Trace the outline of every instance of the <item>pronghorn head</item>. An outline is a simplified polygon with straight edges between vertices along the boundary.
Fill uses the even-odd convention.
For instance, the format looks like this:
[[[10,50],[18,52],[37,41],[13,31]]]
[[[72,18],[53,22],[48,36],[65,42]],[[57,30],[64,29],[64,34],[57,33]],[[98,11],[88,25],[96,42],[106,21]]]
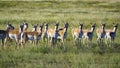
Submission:
[[[34,25],[33,26],[32,32],[33,31],[37,31],[38,24]]]
[[[118,23],[114,24],[116,23],[113,23],[114,28],[113,31],[116,32],[118,27]]]
[[[69,22],[65,23],[65,28],[68,28],[69,24],[67,23]]]
[[[28,23],[24,22],[26,23],[23,23],[24,29],[25,30],[27,30],[28,26]]]
[[[48,23],[45,24],[45,29],[48,30]]]
[[[13,30],[14,28],[14,26],[8,23],[7,26],[7,30]]]
[[[95,29],[96,24],[91,24],[91,28],[92,26],[91,31],[92,33]]]
[[[79,23],[80,30],[81,28],[82,30],[83,24],[84,23]]]
[[[57,30],[59,25],[59,23],[56,23],[55,26],[56,31]]]
[[[69,24],[67,23],[69,22],[65,23],[64,28],[66,28],[65,31],[67,31]]]
[[[101,25],[103,30],[104,29],[106,25],[106,23],[102,23]]]
[[[91,26],[95,28],[96,24],[92,24]]]
[[[118,23],[115,24],[114,22],[113,25],[114,27],[118,27]]]

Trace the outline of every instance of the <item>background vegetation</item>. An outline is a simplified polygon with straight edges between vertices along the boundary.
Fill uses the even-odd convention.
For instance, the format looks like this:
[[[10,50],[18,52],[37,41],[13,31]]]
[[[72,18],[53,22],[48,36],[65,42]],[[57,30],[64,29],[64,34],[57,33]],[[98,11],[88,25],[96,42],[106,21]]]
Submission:
[[[107,48],[105,44],[101,47],[98,46],[95,40],[96,40],[96,34],[94,35],[92,47],[82,47],[79,45],[77,45],[81,47],[77,48],[73,44],[73,42],[71,34],[71,29],[78,26],[79,21],[84,23],[84,29],[90,29],[89,23],[96,23],[97,27],[96,28],[100,27],[100,23],[104,22],[108,23],[106,28],[108,28],[112,29],[113,27],[112,22],[119,23],[120,21],[120,1],[118,0],[89,0],[61,1],[63,0],[58,1],[54,0],[56,1],[0,1],[0,29],[6,29],[6,24],[4,23],[8,22],[12,23],[17,29],[19,25],[25,21],[29,23],[29,30],[31,30],[31,24],[41,23],[48,22],[52,28],[55,22],[59,22],[60,23],[60,27],[62,27],[65,22],[69,22],[70,26],[69,25],[68,34],[69,32],[67,39],[65,46],[66,46],[66,50],[65,50],[61,48],[54,48],[44,47],[46,46],[45,42],[40,42],[39,46],[37,47],[32,47],[31,44],[27,43],[24,49],[15,49],[15,42],[9,42],[8,45],[7,49],[3,50],[1,46],[0,49],[0,67],[3,68],[52,68],[101,68],[120,68],[120,41],[119,43],[120,37],[120,29],[118,26],[117,36],[115,40],[115,45],[111,48]]]

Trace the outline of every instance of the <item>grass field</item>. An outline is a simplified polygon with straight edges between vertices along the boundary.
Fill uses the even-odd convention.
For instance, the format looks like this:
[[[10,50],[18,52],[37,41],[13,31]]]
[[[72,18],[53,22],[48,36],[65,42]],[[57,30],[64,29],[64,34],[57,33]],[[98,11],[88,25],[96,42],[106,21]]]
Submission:
[[[95,40],[97,39],[96,33],[94,34],[93,43],[92,47],[90,48],[83,47],[77,48],[73,46],[73,42],[71,33],[71,29],[78,26],[79,21],[84,23],[84,28],[90,29],[89,23],[95,23],[97,24],[96,28],[100,27],[101,22],[106,22],[107,24],[106,28],[113,28],[112,22],[113,23],[114,22],[119,24],[120,26],[120,1],[118,0],[83,0],[77,1],[79,0],[71,1],[61,1],[63,0],[58,1],[54,0],[56,1],[8,1],[0,1],[0,29],[5,29],[4,25],[5,26],[6,26],[5,22],[9,22],[13,24],[17,29],[19,25],[24,22],[24,21],[29,22],[29,30],[31,30],[31,24],[42,23],[46,22],[50,23],[50,27],[53,27],[54,22],[59,22],[61,27],[63,26],[65,22],[69,22],[68,35],[67,40],[65,44],[66,48],[66,50],[59,48],[53,48],[45,47],[45,42],[40,42],[39,46],[38,47],[34,47],[30,46],[29,41],[26,45],[25,48],[21,49],[15,49],[15,42],[9,42],[8,45],[7,49],[3,50],[1,46],[0,47],[0,68],[120,68],[120,41],[119,43],[120,37],[120,29],[118,25],[117,35],[115,41],[115,45],[111,48],[107,48],[105,43],[104,47],[100,48],[98,46]]]

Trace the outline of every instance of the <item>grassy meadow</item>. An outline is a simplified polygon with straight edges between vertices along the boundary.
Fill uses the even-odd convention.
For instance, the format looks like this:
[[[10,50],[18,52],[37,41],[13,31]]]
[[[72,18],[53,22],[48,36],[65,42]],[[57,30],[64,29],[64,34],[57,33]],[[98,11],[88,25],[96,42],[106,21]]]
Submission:
[[[120,1],[118,0],[82,0],[68,1],[56,0],[50,1],[46,1],[42,0],[44,1],[0,1],[0,29],[6,29],[6,22],[9,22],[14,25],[17,30],[18,26],[25,21],[29,23],[29,27],[28,30],[31,30],[33,24],[48,22],[49,24],[49,28],[53,28],[53,24],[56,22],[60,22],[60,27],[63,27],[64,23],[67,22],[69,23],[68,34],[67,38],[65,43],[66,49],[60,48],[55,47],[55,48],[46,47],[46,42],[44,42],[40,41],[40,43],[38,47],[34,46],[33,48],[29,42],[25,45],[25,48],[15,49],[15,43],[13,40],[12,42],[8,41],[8,45],[6,49],[2,49],[2,46],[0,46],[0,68],[120,68],[120,41],[119,43],[120,37],[120,29],[118,25],[117,35],[115,39],[115,43],[113,47],[108,47],[107,49],[106,44],[102,46],[97,45],[96,40],[97,36],[96,35],[96,31],[94,32],[93,43],[92,47],[81,47],[78,43],[79,48],[76,48],[73,43],[73,39],[71,33],[71,29],[77,27],[78,27],[79,22],[85,23],[84,24],[84,29],[90,29],[90,23],[96,23],[96,28],[99,28],[102,22],[106,22],[107,25],[106,28],[110,29],[114,28],[113,27],[112,23],[114,22],[119,24],[120,26]],[[60,45],[58,42],[58,46]]]

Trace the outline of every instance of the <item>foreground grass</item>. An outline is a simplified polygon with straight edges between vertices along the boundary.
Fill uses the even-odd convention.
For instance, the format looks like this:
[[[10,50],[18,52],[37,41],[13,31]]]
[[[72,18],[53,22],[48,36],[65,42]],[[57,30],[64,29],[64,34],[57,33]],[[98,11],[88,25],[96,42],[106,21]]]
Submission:
[[[4,29],[6,28],[2,26],[6,26],[5,22],[9,21],[11,23],[17,28],[22,22],[27,21],[29,24],[29,30],[31,30],[31,24],[41,23],[48,22],[51,28],[52,26],[53,28],[53,23],[58,22],[60,22],[60,28],[65,22],[69,22],[68,37],[67,36],[66,48],[65,50],[60,48],[53,48],[45,47],[45,43],[41,42],[38,47],[32,47],[28,42],[25,47],[26,48],[20,49],[15,49],[15,44],[14,42],[8,43],[8,47],[4,50],[0,46],[0,64],[1,68],[38,68],[87,68],[120,68],[120,42],[119,43],[120,38],[119,33],[120,35],[120,29],[118,26],[117,36],[115,40],[115,45],[111,48],[106,48],[106,45],[103,46],[105,47],[101,47],[97,46],[96,39],[96,34],[94,35],[93,42],[93,47],[89,48],[83,47],[75,48],[77,47],[73,46],[73,41],[71,35],[71,29],[78,26],[79,21],[84,23],[84,28],[90,29],[89,22],[90,24],[90,22],[98,24],[96,28],[100,27],[100,23],[102,22],[106,22],[107,24],[106,28],[113,28],[112,23],[115,22],[119,23],[120,21],[120,1],[118,0],[109,0],[111,1],[103,0],[87,0],[81,1],[83,0],[79,1],[50,1],[32,2],[34,1],[28,2],[24,1],[26,2],[18,1],[20,2],[13,1],[15,2],[7,1],[0,1],[0,17],[1,15],[0,22],[0,29]]]
[[[78,68],[83,67],[90,68],[94,68],[98,67],[103,68],[119,68],[120,66],[120,57],[119,59],[120,55],[119,52],[114,52],[114,49],[105,48],[107,49],[101,52],[101,50],[97,47],[96,47],[93,49],[85,48],[84,50],[83,48],[77,49],[75,47],[71,46],[67,46],[67,49],[65,50],[59,48],[55,48],[53,49],[43,46],[34,47],[30,46],[26,46],[25,48],[21,49],[14,49],[14,46],[11,46],[5,50],[0,50],[0,66],[3,68],[9,68],[7,67],[11,68],[15,67],[20,68],[22,67],[27,68],[39,67],[50,68],[60,68],[58,67],[67,68],[76,68],[76,67]]]

